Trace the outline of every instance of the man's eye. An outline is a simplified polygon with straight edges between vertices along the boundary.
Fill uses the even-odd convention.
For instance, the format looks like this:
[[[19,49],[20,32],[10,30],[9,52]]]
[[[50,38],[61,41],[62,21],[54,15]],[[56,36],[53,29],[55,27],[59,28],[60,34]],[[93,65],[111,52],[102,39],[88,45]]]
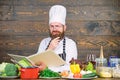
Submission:
[[[55,26],[50,26],[51,28]]]
[[[59,27],[61,26],[57,26],[55,27]]]

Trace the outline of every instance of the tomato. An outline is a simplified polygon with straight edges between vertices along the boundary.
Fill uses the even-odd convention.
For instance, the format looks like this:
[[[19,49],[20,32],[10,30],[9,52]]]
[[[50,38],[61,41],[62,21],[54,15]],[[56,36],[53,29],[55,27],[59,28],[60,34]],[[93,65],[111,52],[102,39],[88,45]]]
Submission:
[[[82,78],[82,74],[78,73],[76,73],[72,75],[74,76],[72,77],[77,78]]]

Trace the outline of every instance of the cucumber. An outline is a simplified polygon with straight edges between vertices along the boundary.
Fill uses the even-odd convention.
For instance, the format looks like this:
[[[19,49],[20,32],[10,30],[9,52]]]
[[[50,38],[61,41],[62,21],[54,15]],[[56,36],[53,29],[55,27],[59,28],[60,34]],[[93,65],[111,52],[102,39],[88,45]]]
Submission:
[[[91,73],[87,74],[85,74],[81,77],[85,78],[88,78],[97,76],[97,74],[95,73]]]

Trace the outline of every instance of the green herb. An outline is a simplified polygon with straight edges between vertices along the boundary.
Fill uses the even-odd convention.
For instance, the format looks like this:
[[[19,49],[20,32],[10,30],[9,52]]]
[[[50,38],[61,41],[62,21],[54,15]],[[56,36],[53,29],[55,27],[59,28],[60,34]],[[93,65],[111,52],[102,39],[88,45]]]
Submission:
[[[47,68],[46,69],[40,72],[39,77],[61,77],[59,73],[53,71]]]

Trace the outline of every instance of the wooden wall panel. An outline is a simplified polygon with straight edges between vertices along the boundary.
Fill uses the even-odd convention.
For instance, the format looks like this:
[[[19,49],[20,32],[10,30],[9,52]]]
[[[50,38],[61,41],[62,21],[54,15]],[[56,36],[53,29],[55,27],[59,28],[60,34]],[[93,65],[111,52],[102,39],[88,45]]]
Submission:
[[[48,12],[50,7],[55,4],[60,4],[64,5],[67,9],[68,10],[68,14],[67,19],[70,20],[120,20],[119,4],[120,2],[119,0],[110,0],[112,1],[106,0],[88,0],[90,1],[86,0],[73,0],[75,1],[71,0],[62,0],[58,1],[50,0],[45,1],[37,0],[38,1],[30,0],[32,1],[27,0],[23,1],[24,0],[12,0],[5,3],[4,0],[1,0],[1,18],[3,20],[48,20]]]
[[[107,58],[112,55],[117,55],[120,57],[120,6],[120,0],[0,0],[0,54],[7,54],[5,53],[16,54],[25,55],[27,56],[36,53],[40,42],[45,37],[49,36],[48,29],[48,12],[50,7],[55,4],[60,4],[64,5],[67,9],[67,28],[66,35],[76,41],[78,49],[78,58],[82,60],[85,60],[86,55],[90,53],[96,54],[98,58],[99,57],[100,49],[100,44],[104,45],[104,54]]]
[[[11,53],[25,55],[30,55],[37,52],[38,47],[41,40],[49,35],[48,32],[48,24],[42,23],[44,22],[36,21],[0,21],[1,28],[0,29],[0,49],[6,51],[7,53]],[[99,51],[101,42],[102,43],[106,44],[105,45],[104,49],[107,50],[112,53],[114,53],[109,50],[119,50],[120,43],[119,30],[119,21],[113,22],[110,21],[111,24],[109,25],[112,27],[108,27],[111,29],[106,28],[104,29],[99,29],[100,27],[99,25],[101,25],[105,22],[99,21],[101,22],[91,21],[83,21],[77,22],[77,21],[72,23],[70,20],[69,23],[67,27],[67,30],[66,35],[76,41],[78,49],[80,55],[79,55],[81,58],[81,54],[85,53],[89,53],[92,49],[92,52],[99,56]],[[98,32],[96,30],[97,27],[99,30],[100,31],[99,35]],[[94,26],[91,30],[91,25],[95,25]],[[117,23],[117,27],[116,25]],[[84,54],[83,56],[85,56]],[[114,32],[111,32],[112,31]],[[103,33],[104,32],[106,33]],[[118,55],[118,52],[117,53]]]

